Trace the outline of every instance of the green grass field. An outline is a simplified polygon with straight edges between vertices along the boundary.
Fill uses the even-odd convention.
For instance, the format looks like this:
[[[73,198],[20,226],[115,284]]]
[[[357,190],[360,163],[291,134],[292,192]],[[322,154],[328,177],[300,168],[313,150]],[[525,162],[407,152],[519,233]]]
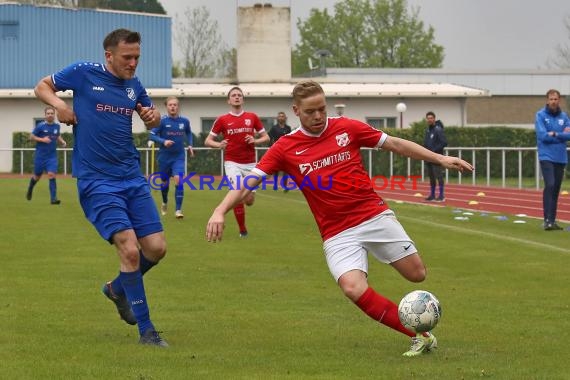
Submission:
[[[120,320],[113,305],[100,294],[100,286],[118,272],[118,261],[113,247],[101,239],[85,219],[78,204],[74,179],[59,179],[60,206],[49,205],[46,177],[36,187],[33,202],[24,199],[28,179],[0,179],[0,197],[3,201],[0,247],[2,262],[0,268],[0,379],[473,379],[569,379],[566,344],[570,339],[570,294],[568,284],[570,261],[569,232],[544,232],[538,219],[520,225],[474,214],[469,221],[455,221],[453,209],[391,203],[428,265],[428,279],[422,284],[410,284],[389,267],[371,260],[369,281],[376,290],[397,302],[407,292],[418,288],[432,291],[442,302],[443,317],[435,331],[440,347],[435,352],[412,359],[400,356],[409,347],[409,339],[369,319],[341,294],[329,273],[323,257],[320,238],[312,217],[300,193],[259,191],[255,206],[247,210],[249,238],[239,239],[233,214],[229,214],[224,242],[212,245],[204,240],[205,225],[213,208],[226,192],[222,191],[186,191],[184,221],[175,220],[172,212],[163,220],[169,247],[166,259],[144,277],[153,320],[171,346],[168,350],[139,346],[137,329]]]

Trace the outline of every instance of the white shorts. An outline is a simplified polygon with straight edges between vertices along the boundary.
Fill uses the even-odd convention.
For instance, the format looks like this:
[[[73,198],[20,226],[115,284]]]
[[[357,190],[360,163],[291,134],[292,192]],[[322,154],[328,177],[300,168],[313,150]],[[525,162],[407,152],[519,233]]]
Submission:
[[[230,161],[225,161],[224,164],[225,174],[231,185],[233,189],[239,189],[243,188],[244,182],[244,178],[249,175],[252,175],[251,170],[255,169],[256,163],[242,164]]]
[[[367,253],[371,253],[378,261],[389,264],[417,252],[414,243],[407,234],[392,210],[386,210],[381,214],[354,227],[348,229],[326,240],[323,245],[326,260],[330,271],[336,282],[345,273],[352,270],[360,270],[368,274],[368,260]]]

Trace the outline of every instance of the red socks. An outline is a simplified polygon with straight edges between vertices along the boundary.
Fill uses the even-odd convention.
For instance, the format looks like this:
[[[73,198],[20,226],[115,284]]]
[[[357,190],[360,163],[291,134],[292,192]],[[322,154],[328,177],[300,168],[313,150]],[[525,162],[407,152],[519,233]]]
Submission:
[[[398,316],[398,308],[396,304],[377,293],[370,287],[369,287],[356,302],[356,305],[370,317],[375,320],[410,337],[416,336],[415,333],[405,328],[401,323]]]
[[[234,207],[233,211],[237,222],[239,226],[240,233],[246,233],[247,229],[245,225],[245,208],[243,203],[241,203]]]

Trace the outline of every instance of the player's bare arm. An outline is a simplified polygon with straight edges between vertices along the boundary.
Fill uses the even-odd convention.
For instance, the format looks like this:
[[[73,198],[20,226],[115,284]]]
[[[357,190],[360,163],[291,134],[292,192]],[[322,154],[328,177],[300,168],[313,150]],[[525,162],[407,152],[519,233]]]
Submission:
[[[207,224],[206,235],[207,242],[214,242],[221,241],[225,224],[225,214],[234,208],[237,204],[241,202],[251,193],[253,188],[257,186],[262,182],[262,178],[250,172],[246,178],[246,183],[240,190],[230,190],[219,205],[215,209]]]
[[[431,151],[414,142],[396,137],[389,136],[385,141],[381,147],[381,149],[391,151],[398,154],[415,159],[428,161],[442,166],[449,169],[454,169],[460,171],[473,171],[473,166],[467,162],[456,157],[442,155]]]
[[[269,143],[270,138],[268,134],[264,131],[263,130],[253,141],[254,145],[263,145]]]
[[[53,82],[51,76],[46,76],[39,81],[34,89],[35,96],[46,104],[55,108],[57,113],[58,120],[64,124],[73,125],[77,124],[76,116],[72,108],[63,100],[56,95],[57,90],[56,90]]]
[[[225,149],[228,143],[229,142],[225,139],[219,142],[215,141],[215,137],[213,135],[209,134],[204,142],[205,146],[218,149]]]

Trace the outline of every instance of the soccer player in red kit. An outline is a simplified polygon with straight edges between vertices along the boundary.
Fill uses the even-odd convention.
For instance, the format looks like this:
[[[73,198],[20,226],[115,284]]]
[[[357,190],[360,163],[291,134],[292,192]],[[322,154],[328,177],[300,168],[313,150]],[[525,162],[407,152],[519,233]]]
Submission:
[[[224,163],[225,173],[233,188],[241,188],[243,180],[256,165],[255,152],[255,145],[265,144],[269,142],[269,136],[259,118],[255,113],[247,112],[243,110],[244,99],[243,92],[240,87],[232,87],[228,93],[228,103],[231,108],[230,112],[219,117],[215,121],[211,130],[204,143],[209,147],[225,150],[224,157]],[[239,227],[240,237],[246,237],[248,233],[245,222],[245,212],[244,203],[250,207],[254,202],[254,192],[251,192],[233,207],[235,217]],[[217,141],[219,136],[223,136],[222,141]]]
[[[417,334],[406,329],[399,320],[396,304],[378,293],[368,285],[368,253],[378,260],[391,265],[406,279],[413,282],[422,282],[426,276],[426,269],[413,242],[381,197],[376,193],[362,164],[360,152],[361,147],[378,148],[416,159],[429,161],[450,169],[469,172],[474,168],[467,162],[456,157],[446,156],[432,152],[413,142],[388,135],[362,122],[344,117],[327,118],[325,94],[320,85],[313,81],[304,81],[297,84],[293,91],[293,112],[300,118],[301,127],[292,133],[282,137],[267,152],[253,170],[244,189],[230,191],[214,211],[207,225],[206,237],[208,241],[216,242],[222,239],[225,214],[267,176],[278,171],[286,171],[303,193],[314,216],[322,237],[325,256],[330,271],[345,295],[357,305],[362,311],[375,320],[412,338],[411,347],[403,356],[417,356],[438,346],[437,339],[430,333]]]

